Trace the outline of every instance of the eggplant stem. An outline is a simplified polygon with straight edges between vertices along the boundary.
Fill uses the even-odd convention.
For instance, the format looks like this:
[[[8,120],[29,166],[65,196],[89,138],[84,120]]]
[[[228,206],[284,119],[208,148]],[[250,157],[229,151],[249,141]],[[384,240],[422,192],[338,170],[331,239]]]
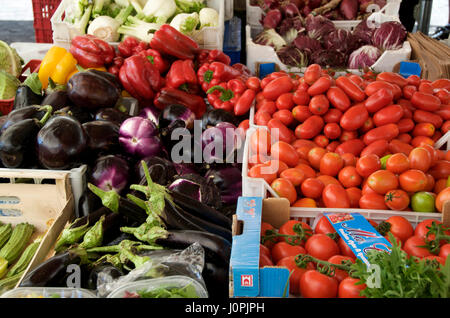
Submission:
[[[40,107],[39,110],[44,111],[46,111],[46,114],[41,118],[42,119],[38,122],[43,126],[51,116],[53,109],[54,108],[50,105],[47,105]]]
[[[105,191],[99,188],[91,183],[88,183],[88,188],[102,200],[102,204],[113,212],[118,213],[119,207],[120,196],[119,195],[116,191],[112,190],[108,191]]]

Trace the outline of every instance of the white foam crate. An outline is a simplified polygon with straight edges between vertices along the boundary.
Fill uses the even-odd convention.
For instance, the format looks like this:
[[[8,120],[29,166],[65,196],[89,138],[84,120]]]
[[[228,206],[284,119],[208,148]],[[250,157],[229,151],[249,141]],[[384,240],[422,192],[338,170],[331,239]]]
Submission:
[[[348,213],[355,212],[359,213],[368,218],[372,219],[377,222],[384,220],[393,215],[400,215],[406,218],[414,226],[426,219],[435,219],[443,221],[443,213],[426,213],[386,210],[345,209],[337,208],[317,208],[295,207],[290,207],[290,214],[291,218],[297,219],[307,223],[313,226],[316,221],[326,212],[344,212]],[[249,146],[250,136],[259,128],[268,129],[266,126],[259,126],[254,124],[255,107],[253,106],[250,111],[249,117],[250,125],[249,129],[247,130],[244,148],[242,167],[242,196],[246,196],[250,197],[254,196],[266,198],[269,197],[279,197],[278,195],[264,179],[248,177],[248,162],[252,154]],[[450,149],[450,132],[448,132],[435,143],[436,150],[447,144],[447,149]]]
[[[252,73],[256,74],[257,63],[275,63],[282,70],[283,70],[295,73],[304,73],[305,68],[290,67],[282,63],[279,58],[273,47],[270,46],[260,45],[253,42],[253,37],[263,30],[259,27],[255,28],[246,24],[246,39],[247,59],[246,64]],[[406,61],[410,59],[411,55],[411,47],[409,42],[405,41],[401,49],[397,50],[385,50],[380,57],[371,67],[376,72],[392,71],[395,65],[402,61]],[[398,18],[385,15],[379,12],[375,12],[368,18],[376,25],[389,21],[399,21]],[[340,25],[335,24],[337,21],[332,22],[339,28],[350,30],[350,26]],[[354,73],[360,73],[360,70],[349,70]]]
[[[389,16],[397,17],[398,19],[401,0],[387,0],[386,5],[381,8],[378,5],[374,4],[369,5],[366,12],[381,12]],[[250,0],[246,0],[246,6],[247,24],[253,27],[256,26],[261,26],[261,19],[263,14],[263,10],[258,6],[254,6],[250,5]],[[347,28],[351,30],[362,20],[347,20],[343,21],[332,21],[341,28]]]
[[[219,23],[218,27],[206,27],[195,32],[192,37],[199,45],[202,49],[218,49],[222,51],[223,47],[225,12],[225,0],[207,0],[207,7],[213,8],[219,12]],[[71,39],[77,35],[81,35],[79,31],[74,28],[71,24],[64,21],[63,20],[65,10],[70,2],[75,0],[62,0],[60,4],[54,13],[51,19],[53,34],[53,44],[69,49],[71,44]],[[110,45],[117,46],[118,42],[111,42]]]

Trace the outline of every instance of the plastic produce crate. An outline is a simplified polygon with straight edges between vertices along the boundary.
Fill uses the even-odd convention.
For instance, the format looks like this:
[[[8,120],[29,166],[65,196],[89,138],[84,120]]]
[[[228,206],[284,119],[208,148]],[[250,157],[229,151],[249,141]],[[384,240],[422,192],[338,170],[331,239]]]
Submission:
[[[38,43],[52,43],[53,39],[52,34],[53,34],[52,27],[50,19],[60,4],[61,0],[32,0],[33,12],[34,18],[35,40]]]
[[[207,7],[213,8],[219,12],[219,22],[218,27],[206,27],[196,32],[192,37],[197,42],[201,48],[208,49],[215,49],[222,50],[223,46],[224,32],[225,8],[225,0],[207,0]],[[63,21],[65,9],[72,0],[62,0],[58,7],[51,18],[51,24],[53,32],[53,42],[57,45],[69,49],[71,44],[71,39],[77,35],[81,35],[79,31],[75,29],[72,25],[64,21]],[[110,44],[114,46],[118,44],[117,42],[111,42]]]
[[[19,287],[5,293],[0,296],[0,298],[98,298],[92,291],[86,289],[76,288],[70,288],[48,287]]]
[[[381,12],[389,16],[394,17],[398,19],[401,0],[387,0],[386,5],[381,8],[375,4],[369,5],[366,12]],[[260,22],[263,14],[263,10],[258,6],[254,6],[250,5],[250,0],[246,0],[246,4],[247,24],[253,27],[262,27]],[[332,21],[340,28],[344,28],[352,30],[361,20],[348,20],[344,21]]]
[[[73,219],[74,213],[74,200],[69,179],[69,173],[62,171],[7,169],[2,168],[0,171],[0,178],[4,179],[0,186],[1,199],[0,202],[0,221],[3,223],[9,223],[14,226],[23,222],[27,222],[35,226],[35,230],[30,242],[39,236],[43,236],[40,244],[33,258],[24,273],[21,279],[31,270],[42,262],[52,253],[53,247],[60,233],[69,220]],[[17,179],[47,180],[52,181],[52,184],[40,184],[40,182],[28,183],[15,183]],[[9,178],[11,182],[4,182]]]
[[[23,67],[22,72],[22,73],[19,77],[19,79],[22,83],[26,78],[26,74],[27,72],[34,73],[32,72],[37,72],[40,66],[41,61],[39,60],[31,60]],[[6,100],[0,100],[0,111],[1,115],[5,115],[9,114],[12,111],[14,104],[15,97],[10,99]]]
[[[324,212],[358,212],[365,216],[374,220],[377,222],[383,220],[392,215],[400,215],[404,217],[414,225],[428,218],[442,219],[442,213],[426,213],[386,210],[345,209],[335,208],[317,208],[295,207],[290,207],[290,213],[291,217],[301,220],[311,225],[315,221],[316,216]],[[254,106],[250,111],[250,127],[247,131],[244,149],[242,168],[242,196],[251,197],[260,197],[265,198],[272,197],[279,198],[278,195],[264,179],[258,178],[253,178],[248,176],[248,162],[251,155],[250,144],[250,136],[258,129],[269,129],[264,126],[258,126],[254,124]],[[450,141],[450,134],[448,133],[437,141],[435,147],[439,149],[447,144],[448,149]]]

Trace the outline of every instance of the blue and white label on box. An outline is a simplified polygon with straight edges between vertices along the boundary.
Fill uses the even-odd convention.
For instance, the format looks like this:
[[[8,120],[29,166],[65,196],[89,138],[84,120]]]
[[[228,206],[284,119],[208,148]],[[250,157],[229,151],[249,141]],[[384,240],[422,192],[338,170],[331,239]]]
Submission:
[[[357,258],[361,259],[366,265],[371,266],[367,258],[367,251],[374,250],[384,251],[390,253],[392,245],[389,241],[376,231],[376,229],[367,221],[365,217],[358,213],[332,213],[328,212],[324,214],[339,235],[351,249]]]

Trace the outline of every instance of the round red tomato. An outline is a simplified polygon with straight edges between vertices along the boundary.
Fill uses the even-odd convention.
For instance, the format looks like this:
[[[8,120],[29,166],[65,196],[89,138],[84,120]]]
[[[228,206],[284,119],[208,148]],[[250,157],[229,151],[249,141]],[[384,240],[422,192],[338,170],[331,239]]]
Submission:
[[[271,256],[274,263],[276,263],[285,257],[298,255],[299,254],[306,254],[306,250],[301,246],[297,245],[292,245],[286,242],[282,241],[277,243],[272,247],[271,252]]]
[[[312,168],[319,170],[320,168],[320,162],[322,158],[327,152],[327,150],[323,148],[319,147],[315,147],[311,149],[308,154],[308,160]]]
[[[424,191],[427,187],[428,182],[428,178],[426,174],[422,171],[417,169],[410,169],[400,174],[399,179],[399,183],[401,188],[407,192],[415,193],[416,192]]]
[[[321,260],[327,260],[331,257],[340,253],[339,248],[336,242],[328,236],[324,234],[314,234],[306,241],[305,248],[308,254],[312,256]]]
[[[323,190],[325,186],[323,182],[316,178],[306,178],[301,185],[301,191],[304,196],[310,198],[317,199],[321,197],[322,195]]]
[[[302,275],[300,279],[300,293],[302,297],[307,298],[334,298],[337,296],[338,288],[338,283],[336,279],[328,276],[319,272],[315,270],[309,270]]]
[[[338,184],[329,184],[325,186],[322,194],[322,198],[326,208],[350,208],[350,201],[344,187]]]
[[[403,243],[405,243],[407,239],[414,235],[414,230],[410,222],[405,218],[401,216],[390,216],[385,222],[390,223],[391,227],[390,226],[390,231],[395,237],[399,238],[402,242]]]
[[[335,255],[328,259],[329,263],[338,265],[342,265],[345,261],[349,261],[354,264],[354,258],[352,257],[340,255]],[[339,282],[340,282],[349,276],[348,272],[344,270],[335,268],[334,275],[333,277]]]
[[[344,167],[344,163],[340,155],[336,153],[330,152],[328,152],[321,158],[319,166],[321,174],[332,176],[337,176],[340,170]]]
[[[272,266],[274,265],[270,257],[265,254],[266,253],[262,253],[261,255],[260,253],[259,263],[259,267],[261,268],[267,266]]]
[[[295,256],[289,256],[280,260],[276,265],[282,267],[286,267],[289,271],[291,273],[289,279],[289,290],[292,295],[300,295],[299,285],[300,287],[300,280],[302,276],[306,271],[315,269],[313,263],[308,263],[305,269],[297,266],[295,260]]]
[[[435,234],[428,234],[429,230],[433,223],[438,224],[436,225],[442,224],[442,222],[438,220],[434,219],[428,219],[421,221],[416,227],[414,233],[415,236],[420,236],[418,237],[426,238],[429,240],[434,240],[435,238]],[[447,235],[450,235],[450,229],[444,233]],[[440,243],[443,245],[447,241],[443,240]]]
[[[339,171],[338,175],[338,179],[345,188],[356,187],[360,186],[362,182],[362,178],[358,173],[355,167],[351,166],[345,166]]]
[[[272,234],[275,230],[273,226],[269,223],[265,222],[262,222],[261,225],[261,231],[260,229],[261,237],[261,241],[262,241],[264,237]],[[264,239],[264,244],[262,244],[268,248],[268,249],[272,248],[275,243],[277,242],[276,238],[273,238],[269,239]]]
[[[336,231],[329,221],[328,221],[327,217],[323,216],[322,216],[317,223],[315,228],[314,231],[317,234],[327,234],[336,233]]]
[[[365,296],[361,296],[361,291],[368,287],[364,284],[356,284],[360,282],[360,280],[355,278],[348,277],[342,281],[339,285],[338,294],[338,298],[365,298]]]
[[[340,237],[339,237],[338,241],[338,245],[340,249],[342,255],[343,255],[352,259],[356,258],[356,257],[351,249],[344,240]]]
[[[446,243],[448,244],[444,244],[440,249],[439,256],[445,259],[446,261],[447,259],[450,254],[450,243]]]
[[[396,190],[391,190],[386,193],[385,196],[385,203],[389,208],[393,210],[400,211],[404,210],[409,206],[410,200],[409,196],[405,191],[398,189],[394,189]]]
[[[415,169],[420,170],[424,172],[427,172],[430,167],[432,162],[432,158],[429,152],[429,151],[422,147],[415,147],[410,153],[408,157],[410,165],[410,169]]]
[[[400,174],[404,172],[409,169],[410,169],[410,165],[408,157],[403,153],[395,153],[388,158],[386,162],[386,169],[391,172],[396,174]]]
[[[373,154],[369,154],[358,159],[356,165],[357,172],[364,178],[368,177],[374,172],[380,169],[381,169],[381,163],[380,159],[377,155]]]
[[[301,221],[295,220],[289,220],[283,224],[279,229],[278,233],[284,236],[279,237],[279,241],[285,241],[291,244],[299,245],[303,245],[306,240],[308,236],[312,235],[312,229],[308,224]]]
[[[410,236],[406,241],[403,248],[404,250],[408,255],[417,257],[422,258],[428,256],[432,256],[433,254],[427,249],[423,247],[419,247],[425,245],[425,240],[422,238],[418,236]]]
[[[387,170],[379,170],[374,172],[369,176],[367,180],[367,184],[376,192],[383,195],[387,193],[388,191],[396,189],[398,186],[398,179],[396,175],[391,172]]]
[[[329,107],[329,102],[326,96],[322,94],[318,95],[316,95],[312,97],[310,102],[309,105],[309,109],[312,114],[321,116],[322,115],[323,115],[328,111]]]

